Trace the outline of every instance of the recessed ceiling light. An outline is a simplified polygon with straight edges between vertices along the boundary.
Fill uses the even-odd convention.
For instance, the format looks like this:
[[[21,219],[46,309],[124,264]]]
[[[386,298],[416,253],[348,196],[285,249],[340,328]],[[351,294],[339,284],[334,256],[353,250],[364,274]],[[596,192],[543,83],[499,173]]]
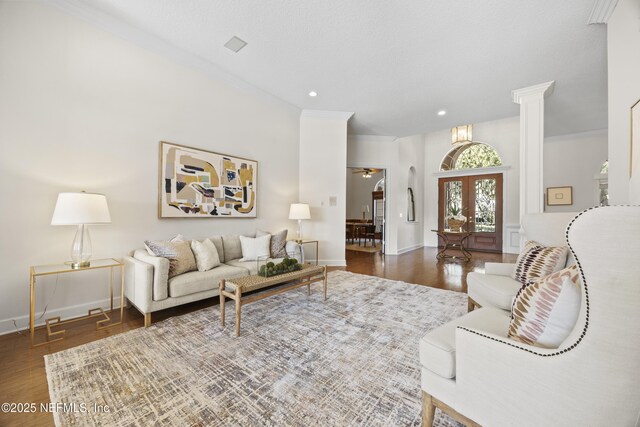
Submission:
[[[438,116],[442,116],[446,115],[447,112],[445,110],[441,110],[437,112]]]
[[[247,45],[247,42],[246,42],[239,38],[235,36],[232,37],[232,38],[227,41],[224,45],[226,47],[236,53],[238,52]]]
[[[317,96],[317,92],[313,91],[310,91],[309,94],[310,97],[315,97]]]

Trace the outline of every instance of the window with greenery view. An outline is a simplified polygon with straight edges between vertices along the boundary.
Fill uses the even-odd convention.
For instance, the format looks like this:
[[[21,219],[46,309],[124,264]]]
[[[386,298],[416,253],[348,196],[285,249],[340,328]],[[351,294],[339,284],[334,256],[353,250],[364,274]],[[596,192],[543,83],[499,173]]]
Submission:
[[[455,147],[445,156],[441,165],[441,170],[451,170],[468,169],[501,166],[502,164],[500,157],[493,147],[483,143],[474,142]]]

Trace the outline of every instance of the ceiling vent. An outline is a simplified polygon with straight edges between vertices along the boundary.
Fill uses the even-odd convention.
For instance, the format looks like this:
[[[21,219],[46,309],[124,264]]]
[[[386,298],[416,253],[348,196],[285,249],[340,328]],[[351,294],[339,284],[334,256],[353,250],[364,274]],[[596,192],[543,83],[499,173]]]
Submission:
[[[231,39],[224,44],[225,47],[236,53],[238,52],[247,45],[247,42],[246,42],[239,38],[235,36],[234,35]]]

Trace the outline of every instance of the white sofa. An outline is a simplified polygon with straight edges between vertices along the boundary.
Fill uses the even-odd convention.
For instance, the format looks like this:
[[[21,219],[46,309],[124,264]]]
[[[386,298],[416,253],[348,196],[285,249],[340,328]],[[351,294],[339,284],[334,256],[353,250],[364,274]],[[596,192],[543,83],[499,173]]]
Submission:
[[[515,271],[515,264],[507,263],[485,263],[485,273],[471,272],[467,275],[467,291],[469,299],[468,307],[470,311],[477,307],[495,307],[503,310],[510,311],[512,301],[522,284],[511,277]],[[526,241],[533,240],[545,246],[566,246],[566,230],[569,223],[578,214],[574,212],[552,213],[530,214],[524,216],[521,224]],[[567,266],[574,263],[574,258],[570,255],[567,259]]]
[[[242,256],[242,250],[238,234],[228,236],[214,236],[209,238],[215,245],[222,264],[208,271],[194,271],[168,278],[169,262],[167,258],[152,256],[143,248],[135,250],[128,256],[124,257],[125,269],[125,295],[128,302],[137,308],[145,316],[145,326],[149,326],[151,322],[151,313],[168,308],[219,295],[219,279],[228,279],[257,273],[257,261],[239,261]],[[288,254],[293,254],[301,262],[305,261],[301,246],[294,241],[287,241],[285,248]],[[282,259],[274,259],[275,263]]]
[[[640,206],[615,206],[591,209],[577,216],[570,224],[567,231],[568,244],[577,262],[582,279],[582,300],[579,318],[569,337],[556,349],[543,349],[507,339],[509,316],[505,311],[494,308],[480,308],[425,335],[420,342],[420,360],[422,367],[423,425],[431,426],[436,406],[466,425],[500,426],[638,426],[640,421],[640,265],[637,259],[640,248]]]

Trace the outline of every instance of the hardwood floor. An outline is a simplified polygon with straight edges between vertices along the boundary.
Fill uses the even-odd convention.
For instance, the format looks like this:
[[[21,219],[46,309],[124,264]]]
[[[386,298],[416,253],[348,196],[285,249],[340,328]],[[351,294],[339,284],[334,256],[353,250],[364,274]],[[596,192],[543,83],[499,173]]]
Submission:
[[[49,403],[49,395],[43,356],[143,326],[144,322],[143,316],[134,308],[125,310],[125,322],[121,325],[102,331],[95,331],[95,322],[88,320],[68,325],[65,340],[33,349],[29,348],[28,332],[16,333],[0,336],[0,402],[29,404],[34,403],[39,406],[35,413],[20,414],[0,412],[0,426],[53,426],[53,418],[50,412],[39,412],[40,403]],[[341,269],[353,272],[462,292],[466,292],[466,274],[471,271],[482,271],[486,262],[514,262],[517,256],[474,252],[472,260],[467,263],[435,263],[436,250],[432,248],[422,248],[397,256],[384,256],[379,253],[370,253],[347,251],[347,266]],[[214,305],[219,302],[217,297],[154,313],[153,322]],[[42,339],[43,330],[38,337]]]

